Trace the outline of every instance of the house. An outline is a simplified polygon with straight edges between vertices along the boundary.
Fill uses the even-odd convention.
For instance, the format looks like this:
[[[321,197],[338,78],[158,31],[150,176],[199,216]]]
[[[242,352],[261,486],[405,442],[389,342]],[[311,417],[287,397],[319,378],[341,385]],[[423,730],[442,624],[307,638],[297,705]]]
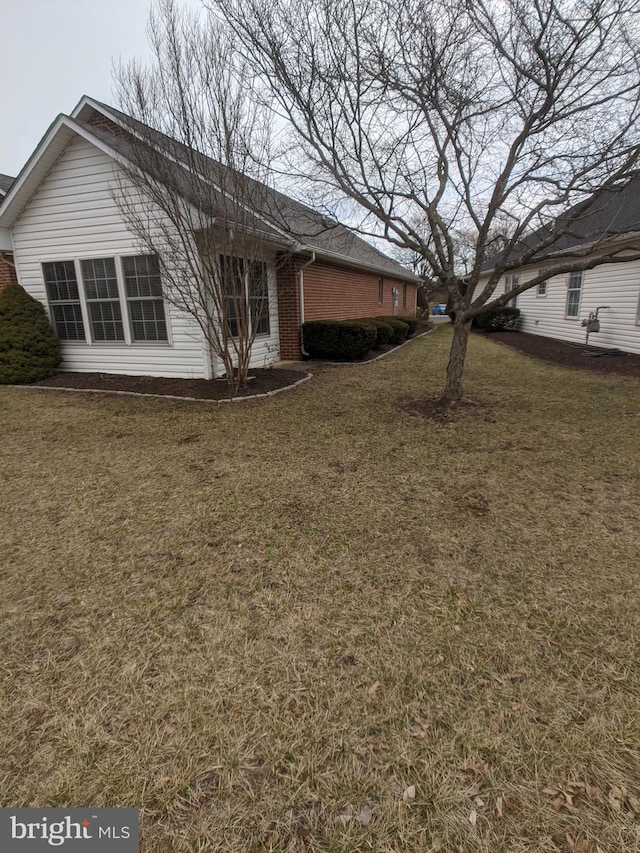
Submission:
[[[57,117],[0,204],[0,232],[9,233],[19,283],[44,304],[62,343],[63,369],[190,378],[211,378],[223,372],[193,316],[160,298],[158,259],[141,252],[139,241],[129,228],[114,197],[113,186],[126,180],[126,165],[139,130],[152,134],[155,151],[173,169],[182,169],[180,145],[116,110],[85,95],[70,114]],[[346,228],[283,195],[262,186],[270,205],[256,214],[273,239],[267,242],[265,261],[268,268],[269,310],[261,325],[251,353],[252,368],[301,357],[301,323],[313,319],[337,319],[398,313],[415,313],[418,278]],[[202,155],[200,172],[214,178],[224,167]]]
[[[640,260],[630,259],[611,263],[605,263],[583,271],[557,275],[518,295],[510,304],[520,308],[519,329],[524,332],[581,344],[585,344],[586,332],[583,322],[598,309],[600,331],[589,335],[589,345],[640,354]],[[510,271],[501,278],[492,299],[538,276],[540,271],[560,262],[578,258],[592,249],[595,255],[616,250],[625,258],[625,252],[636,255],[640,250],[640,174],[627,181],[621,189],[598,192],[587,208],[580,213],[568,230],[559,218],[558,238],[538,256],[536,261]],[[482,289],[494,267],[492,259],[485,264],[476,293]]]
[[[17,281],[11,248],[10,236],[7,230],[0,229],[0,290],[2,290],[6,285]],[[0,204],[16,178],[0,173]]]

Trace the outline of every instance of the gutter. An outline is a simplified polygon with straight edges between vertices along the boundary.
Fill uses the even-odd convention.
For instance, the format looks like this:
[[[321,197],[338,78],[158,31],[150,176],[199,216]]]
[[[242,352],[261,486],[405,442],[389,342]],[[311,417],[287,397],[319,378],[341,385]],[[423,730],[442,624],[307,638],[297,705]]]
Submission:
[[[299,283],[299,303],[300,325],[300,341],[301,353],[304,357],[308,355],[304,348],[303,334],[302,327],[305,321],[304,316],[304,270],[316,261],[316,255],[315,251],[311,251],[311,258],[298,269]]]

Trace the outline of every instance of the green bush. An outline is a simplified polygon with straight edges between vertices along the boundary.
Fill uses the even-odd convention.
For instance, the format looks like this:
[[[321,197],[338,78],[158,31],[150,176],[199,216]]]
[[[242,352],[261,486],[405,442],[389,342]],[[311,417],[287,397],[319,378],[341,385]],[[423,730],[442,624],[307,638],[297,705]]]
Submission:
[[[400,344],[406,339],[409,333],[409,325],[397,317],[390,317],[386,316],[379,318],[392,327],[393,333],[390,342],[392,344]]]
[[[360,322],[323,320],[305,322],[302,327],[304,348],[311,358],[331,359],[340,361],[357,359],[365,355],[374,346],[376,339],[376,330],[374,326]]]
[[[409,326],[409,331],[408,336],[410,337],[415,334],[419,324],[417,317],[410,315],[400,315],[395,318],[405,323]]]
[[[24,384],[44,379],[54,374],[61,361],[60,346],[58,339],[49,322],[43,305],[28,294],[20,285],[10,284],[0,294],[0,384]]]
[[[375,348],[379,348],[389,343],[393,335],[393,329],[388,323],[378,318],[363,318],[353,322],[361,322],[373,327],[376,331],[376,335]]]
[[[505,306],[489,309],[478,315],[472,321],[472,327],[486,332],[507,331],[511,331],[516,330],[521,311],[518,308]]]

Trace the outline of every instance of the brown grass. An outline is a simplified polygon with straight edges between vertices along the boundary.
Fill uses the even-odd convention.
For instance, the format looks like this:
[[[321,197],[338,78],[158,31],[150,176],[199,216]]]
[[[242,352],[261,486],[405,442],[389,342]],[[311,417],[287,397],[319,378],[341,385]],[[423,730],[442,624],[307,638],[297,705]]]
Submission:
[[[483,339],[471,340],[468,393],[477,403],[446,424],[407,411],[407,402],[437,392],[442,382],[450,330],[441,328],[375,365],[323,369],[314,380],[288,395],[222,409],[191,403],[6,389],[0,392],[2,448],[0,794],[3,805],[141,806],[144,853],[167,851],[450,851],[499,853],[631,851],[640,848],[640,732],[639,455],[640,380],[595,377],[536,362]]]

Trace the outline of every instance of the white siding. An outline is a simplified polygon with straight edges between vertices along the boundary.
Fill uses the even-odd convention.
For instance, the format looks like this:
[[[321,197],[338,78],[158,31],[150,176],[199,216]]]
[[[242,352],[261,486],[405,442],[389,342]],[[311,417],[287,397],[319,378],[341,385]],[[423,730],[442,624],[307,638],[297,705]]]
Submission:
[[[77,136],[67,147],[25,207],[12,229],[15,259],[19,281],[32,296],[47,304],[41,262],[46,261],[67,260],[137,254],[139,250],[134,235],[127,230],[109,189],[114,183],[116,163],[94,146]],[[63,343],[63,370],[150,375],[189,378],[206,378],[207,371],[202,334],[192,317],[166,304],[170,343],[99,344]]]
[[[525,332],[581,344],[585,343],[586,331],[580,322],[600,306],[610,306],[599,312],[601,331],[590,335],[589,344],[605,348],[617,348],[627,352],[640,354],[640,326],[638,322],[638,310],[640,298],[640,261],[604,265],[584,272],[578,319],[565,318],[567,297],[568,274],[548,279],[546,296],[538,296],[536,287],[518,296],[517,306],[521,311],[520,329]],[[524,283],[537,275],[537,268],[520,271],[520,282]],[[498,286],[494,298],[504,292],[504,285],[502,280]]]

